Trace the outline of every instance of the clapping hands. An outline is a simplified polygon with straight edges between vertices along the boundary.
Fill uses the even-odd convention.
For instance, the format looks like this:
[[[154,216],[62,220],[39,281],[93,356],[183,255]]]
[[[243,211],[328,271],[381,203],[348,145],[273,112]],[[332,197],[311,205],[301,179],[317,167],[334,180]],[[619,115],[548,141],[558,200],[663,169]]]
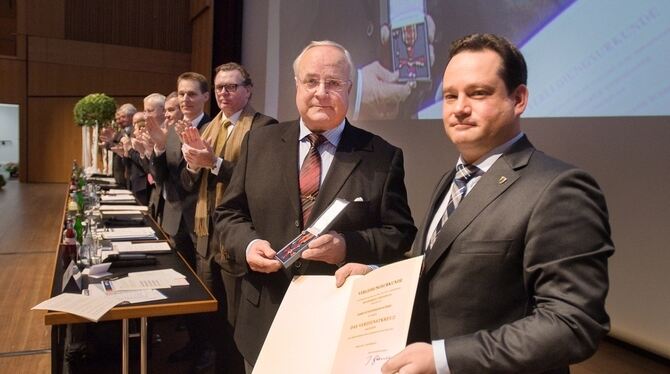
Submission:
[[[216,162],[216,157],[214,153],[212,144],[204,140],[197,129],[192,127],[188,127],[181,132],[182,143],[182,153],[190,168],[196,170],[200,168],[212,168]]]

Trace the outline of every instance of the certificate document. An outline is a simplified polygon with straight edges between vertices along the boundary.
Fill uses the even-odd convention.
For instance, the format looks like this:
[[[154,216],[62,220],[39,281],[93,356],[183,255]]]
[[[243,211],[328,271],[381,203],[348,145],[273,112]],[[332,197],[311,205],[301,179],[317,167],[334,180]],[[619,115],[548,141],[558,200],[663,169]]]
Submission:
[[[253,374],[276,373],[379,373],[382,365],[405,347],[417,285],[423,259],[423,255],[384,266],[365,275],[350,277],[341,288],[335,288],[335,276],[298,276],[293,279],[274,320],[254,368]]]

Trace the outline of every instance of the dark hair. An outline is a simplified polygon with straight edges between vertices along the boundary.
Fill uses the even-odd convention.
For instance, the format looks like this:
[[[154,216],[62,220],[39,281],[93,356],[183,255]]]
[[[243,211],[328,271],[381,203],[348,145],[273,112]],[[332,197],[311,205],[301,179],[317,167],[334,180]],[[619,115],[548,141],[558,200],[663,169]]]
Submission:
[[[249,86],[253,86],[253,84],[250,75],[246,69],[241,65],[237,63],[233,62],[229,62],[218,66],[215,70],[215,75],[223,71],[239,71],[243,79],[242,85]]]
[[[493,34],[486,33],[482,34],[471,34],[453,42],[450,49],[449,60],[459,53],[466,51],[482,51],[487,49],[497,53],[502,58],[502,65],[498,73],[500,77],[504,82],[509,93],[515,90],[518,86],[527,84],[527,66],[524,58],[520,51],[506,38]]]
[[[209,84],[206,78],[201,74],[194,72],[187,72],[180,74],[177,80],[177,86],[181,80],[188,80],[197,81],[199,84],[201,93],[209,93]]]

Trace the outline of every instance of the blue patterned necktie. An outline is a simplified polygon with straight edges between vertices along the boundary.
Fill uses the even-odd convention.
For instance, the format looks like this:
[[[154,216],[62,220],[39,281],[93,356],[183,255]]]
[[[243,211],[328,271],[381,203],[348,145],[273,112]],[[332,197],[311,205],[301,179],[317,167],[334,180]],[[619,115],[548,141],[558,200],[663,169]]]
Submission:
[[[467,191],[467,183],[481,173],[481,169],[473,165],[469,165],[457,164],[456,171],[454,179],[450,189],[450,199],[445,212],[436,226],[434,231],[430,239],[426,251],[430,250],[434,244],[440,231],[446,222],[449,216],[451,216],[459,204],[461,200],[465,195]]]

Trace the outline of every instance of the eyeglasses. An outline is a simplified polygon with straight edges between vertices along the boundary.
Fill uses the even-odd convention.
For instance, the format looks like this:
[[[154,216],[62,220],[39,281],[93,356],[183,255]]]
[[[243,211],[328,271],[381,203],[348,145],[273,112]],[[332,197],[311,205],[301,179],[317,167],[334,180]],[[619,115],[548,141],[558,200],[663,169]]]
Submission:
[[[325,91],[334,92],[341,92],[345,90],[350,82],[351,81],[346,80],[342,80],[331,78],[321,80],[314,78],[308,78],[300,82],[307,91],[313,91],[317,89],[323,83]]]
[[[245,86],[248,84],[243,83],[241,84],[227,84],[219,85],[215,86],[216,93],[217,92],[223,92],[225,89],[225,92],[230,93],[235,93],[240,86]]]

